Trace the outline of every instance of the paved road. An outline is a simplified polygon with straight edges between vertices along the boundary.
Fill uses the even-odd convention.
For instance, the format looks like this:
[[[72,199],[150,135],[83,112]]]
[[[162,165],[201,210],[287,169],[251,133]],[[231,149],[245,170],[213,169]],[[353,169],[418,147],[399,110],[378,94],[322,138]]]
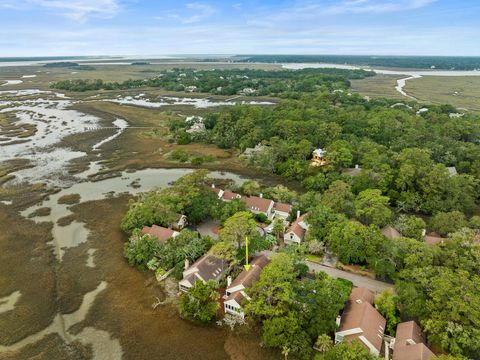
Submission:
[[[393,285],[367,277],[355,274],[345,271],[331,267],[312,262],[307,260],[306,262],[311,272],[317,272],[321,271],[325,272],[329,275],[334,278],[341,278],[346,279],[350,281],[357,287],[364,287],[370,290],[375,293],[379,293],[388,288],[393,289]]]

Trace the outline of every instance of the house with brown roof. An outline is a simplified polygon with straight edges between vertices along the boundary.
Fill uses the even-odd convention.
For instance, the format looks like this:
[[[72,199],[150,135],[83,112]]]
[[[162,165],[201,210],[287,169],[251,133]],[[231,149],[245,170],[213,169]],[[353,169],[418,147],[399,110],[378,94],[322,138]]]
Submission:
[[[243,197],[239,194],[228,190],[224,190],[224,191],[221,198],[220,199],[227,202],[231,201],[235,199],[240,199]]]
[[[181,291],[186,292],[199,280],[205,283],[210,280],[219,281],[224,275],[228,268],[227,262],[210,254],[206,254],[199,259],[192,265],[188,267],[188,262],[186,259],[185,270],[183,273],[183,279],[179,283],[179,287]]]
[[[150,226],[152,227],[146,226],[144,226],[142,230],[142,234],[148,234],[153,236],[157,238],[158,243],[163,244],[170,238],[174,238],[179,235],[179,232],[170,229],[155,225]]]
[[[280,218],[284,220],[286,220],[290,214],[290,213],[292,209],[292,205],[285,203],[276,202],[275,201],[273,210],[274,212],[274,217],[276,218]]]
[[[430,246],[432,246],[441,243],[446,239],[442,237],[439,234],[435,233],[431,233],[426,235],[425,235],[424,239],[426,244]]]
[[[393,240],[402,237],[401,233],[393,227],[389,225],[383,227],[381,231],[384,236],[388,238]]]
[[[428,360],[435,357],[434,353],[426,346],[423,333],[421,329],[417,323],[413,321],[409,321],[398,324],[396,332],[396,336],[393,343],[393,360]]]
[[[354,340],[357,340],[374,355],[379,355],[382,348],[384,334],[386,322],[385,318],[377,311],[373,305],[374,296],[372,292],[364,288],[354,288],[351,294],[341,317],[339,327],[335,334],[335,342],[338,343],[344,341],[350,342]]]
[[[342,173],[348,175],[352,177],[356,177],[360,175],[362,170],[359,165],[355,165],[355,167],[351,168],[346,168],[342,169]]]
[[[245,204],[246,208],[250,211],[255,214],[264,214],[268,219],[272,219],[274,214],[273,207],[274,209],[274,201],[269,199],[265,199],[261,193],[260,196],[254,196],[244,197],[241,199]]]
[[[242,305],[245,300],[249,301],[250,299],[244,290],[253,286],[253,283],[259,279],[261,271],[269,262],[268,258],[264,255],[260,255],[251,262],[249,271],[243,270],[232,283],[230,276],[228,279],[228,284],[225,292],[224,301],[224,311],[229,314],[244,317],[244,313],[242,310]]]
[[[217,195],[218,199],[222,199],[224,192],[225,191],[221,189],[216,187],[215,184],[212,184],[211,186],[211,190]]]
[[[305,221],[307,214],[300,215],[299,211],[297,214],[297,219],[293,222],[292,222],[290,226],[284,234],[284,240],[286,244],[298,244],[302,243],[308,230],[309,226]]]

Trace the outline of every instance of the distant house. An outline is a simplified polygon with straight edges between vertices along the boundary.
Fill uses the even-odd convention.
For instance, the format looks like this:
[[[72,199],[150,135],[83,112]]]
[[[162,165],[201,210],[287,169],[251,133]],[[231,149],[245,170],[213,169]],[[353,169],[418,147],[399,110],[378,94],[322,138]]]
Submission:
[[[187,224],[187,218],[185,215],[181,214],[176,214],[176,217],[174,221],[172,222],[171,227],[176,230],[182,230]]]
[[[235,280],[230,283],[230,277],[228,280],[228,286],[227,286],[224,298],[224,309],[226,313],[242,317],[244,317],[244,313],[242,309],[242,303],[246,300],[251,300],[245,292],[245,289],[250,288],[253,284],[253,283],[259,279],[262,269],[267,265],[269,261],[267,257],[262,254],[251,262],[249,271],[243,270]]]
[[[447,169],[449,173],[450,176],[454,176],[458,175],[458,173],[456,167],[452,166],[454,167],[447,167]]]
[[[286,220],[288,217],[292,209],[292,205],[285,203],[276,202],[275,204],[274,202],[274,207],[273,209],[275,218],[280,218],[284,220]]]
[[[402,237],[401,233],[398,231],[393,227],[389,225],[383,227],[381,231],[384,236],[390,239],[397,239],[401,237]]]
[[[212,184],[211,186],[211,190],[216,193],[218,198],[221,199],[222,199],[224,192],[225,191],[221,189],[216,187],[215,184]]]
[[[199,280],[205,283],[210,280],[219,281],[225,273],[228,267],[227,262],[210,254],[206,254],[196,261],[193,265],[189,267],[187,260],[185,266],[185,270],[183,273],[183,279],[179,283],[180,290],[184,292],[193,287],[195,283]]]
[[[342,173],[349,175],[349,176],[356,177],[360,175],[362,170],[359,166],[360,165],[355,165],[355,167],[353,168],[346,168],[342,170]]]
[[[221,200],[226,201],[231,201],[235,199],[241,199],[242,197],[240,194],[232,192],[233,191],[225,190],[222,195]]]
[[[393,360],[428,360],[435,357],[433,353],[425,344],[424,337],[421,329],[415,321],[411,321],[400,323],[397,327],[395,339],[391,346],[393,349]]]
[[[311,164],[313,166],[324,166],[326,163],[325,157],[326,153],[326,151],[320,148],[319,149],[315,149],[312,153],[312,157]]]
[[[257,92],[256,91],[256,90],[252,88],[246,88],[242,89],[239,93],[241,95],[251,95]]]
[[[264,214],[268,219],[272,219],[274,212],[273,210],[274,206],[274,201],[269,199],[265,199],[261,194],[260,197],[256,196],[251,196],[242,198],[242,200],[245,204],[248,210],[255,214]]]
[[[354,288],[351,293],[350,297],[341,317],[339,327],[335,334],[335,342],[338,343],[344,341],[349,342],[357,340],[374,355],[379,355],[382,347],[384,333],[386,322],[385,318],[377,311],[373,305],[374,296],[372,292],[364,288]]]
[[[435,233],[431,233],[426,235],[425,235],[424,239],[426,244],[432,246],[441,243],[446,239],[442,237],[439,234]]]
[[[168,239],[173,238],[174,238],[179,235],[179,232],[170,229],[155,225],[150,226],[152,227],[146,226],[144,226],[142,230],[142,234],[148,234],[153,236],[157,238],[157,240],[160,244],[164,244]]]
[[[284,239],[285,243],[290,244],[298,244],[302,243],[308,230],[309,226],[305,221],[307,214],[300,216],[299,211],[297,214],[297,219],[293,222],[292,222],[290,226],[284,234]]]

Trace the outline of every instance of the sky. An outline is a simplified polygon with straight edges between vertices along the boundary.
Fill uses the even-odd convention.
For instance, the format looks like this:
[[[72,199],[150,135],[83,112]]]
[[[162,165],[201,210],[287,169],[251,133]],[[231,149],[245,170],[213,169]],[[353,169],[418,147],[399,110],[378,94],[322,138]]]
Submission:
[[[416,55],[480,56],[480,0],[266,0],[262,1],[248,0],[64,0],[0,0],[0,57],[21,56],[139,55],[143,56],[183,54],[305,54]]]

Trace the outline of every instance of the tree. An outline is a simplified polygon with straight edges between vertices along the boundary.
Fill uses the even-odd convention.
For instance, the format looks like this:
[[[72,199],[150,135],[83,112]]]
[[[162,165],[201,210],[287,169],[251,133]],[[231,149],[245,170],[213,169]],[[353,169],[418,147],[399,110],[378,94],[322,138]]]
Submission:
[[[194,286],[181,296],[180,301],[180,311],[183,316],[192,320],[204,323],[210,322],[215,318],[219,305],[218,298],[219,300],[220,295],[217,290],[218,285],[215,281],[211,280],[204,284],[201,280],[195,282]]]
[[[241,191],[246,195],[252,196],[250,195],[256,195],[260,192],[261,188],[258,182],[253,180],[248,180],[244,182],[241,187]]]
[[[218,213],[218,217],[220,221],[221,225],[224,225],[225,221],[237,213],[247,211],[245,204],[239,199],[233,199],[232,201],[226,202],[222,202],[220,211]]]
[[[353,210],[353,204],[354,196],[351,191],[350,186],[344,182],[340,180],[335,180],[323,194],[321,200],[321,204],[330,208],[335,212],[340,213],[352,214]]]
[[[266,188],[264,191],[264,196],[267,198],[272,199],[276,201],[282,202],[289,203],[293,202],[297,197],[297,193],[294,191],[282,185],[277,185],[274,187]]]
[[[137,266],[141,268],[146,268],[148,263],[153,259],[154,259],[160,250],[161,247],[158,242],[156,238],[150,235],[142,235],[137,232],[132,235],[129,241],[125,243],[124,250],[124,255],[128,262],[132,266]]]
[[[440,212],[434,215],[431,219],[429,225],[430,229],[437,232],[441,235],[445,236],[467,226],[468,224],[465,218],[464,214],[459,211],[453,211],[448,213]]]
[[[330,351],[333,347],[333,342],[330,336],[326,334],[321,334],[317,339],[315,343],[315,347],[320,353],[324,354]]]
[[[374,258],[378,243],[383,241],[383,237],[377,228],[373,225],[368,227],[356,221],[345,221],[332,227],[330,232],[326,238],[329,247],[339,258],[343,263],[350,264],[350,263],[363,264],[368,263],[368,258]]]
[[[342,342],[335,346],[329,351],[325,354],[318,357],[315,359],[322,360],[378,360],[379,358],[374,355],[370,354],[369,350],[362,345],[356,340],[351,343]]]
[[[402,236],[418,240],[423,242],[423,232],[426,228],[425,221],[421,218],[411,215],[400,215],[395,224],[395,228],[402,234]]]
[[[250,212],[238,212],[225,221],[224,227],[220,230],[219,235],[220,242],[216,244],[212,250],[216,254],[228,260],[238,262],[242,260],[234,261],[234,260],[241,249],[244,246],[247,236],[252,244],[259,239],[259,235],[256,223],[253,216]],[[253,246],[251,251],[254,251]]]
[[[263,322],[262,340],[266,346],[286,349],[290,353],[301,359],[310,359],[312,351],[311,346],[310,339],[306,332],[302,328],[299,320],[294,313],[289,312],[285,315],[268,319]]]
[[[326,149],[326,160],[328,166],[334,169],[338,169],[347,167],[351,165],[353,158],[353,156],[350,148],[348,142],[341,140],[337,140],[330,144]]]
[[[331,227],[343,221],[346,221],[346,218],[342,215],[337,213],[327,206],[322,204],[316,206],[311,208],[306,218],[306,222],[310,225],[309,231],[307,235],[309,239],[314,239],[320,241],[324,241],[325,238],[330,231]]]
[[[396,297],[390,289],[386,289],[375,297],[375,305],[379,312],[386,318],[387,322],[387,326],[386,330],[389,335],[394,336],[397,324],[401,321],[398,315],[396,304],[397,300]]]
[[[369,189],[361,192],[355,200],[355,214],[364,224],[374,224],[380,226],[386,225],[392,217],[392,212],[389,207],[389,198],[385,196],[382,196],[381,191],[377,189]]]
[[[294,301],[294,289],[293,282],[297,275],[292,257],[282,253],[279,253],[272,258],[270,262],[262,271],[259,280],[254,283],[251,289],[247,291],[252,300],[245,306],[245,312],[255,319],[262,321],[264,320],[287,315]]]
[[[273,223],[272,229],[272,233],[276,236],[277,240],[278,240],[283,233],[284,233],[285,227],[282,219],[278,218],[276,218]]]

